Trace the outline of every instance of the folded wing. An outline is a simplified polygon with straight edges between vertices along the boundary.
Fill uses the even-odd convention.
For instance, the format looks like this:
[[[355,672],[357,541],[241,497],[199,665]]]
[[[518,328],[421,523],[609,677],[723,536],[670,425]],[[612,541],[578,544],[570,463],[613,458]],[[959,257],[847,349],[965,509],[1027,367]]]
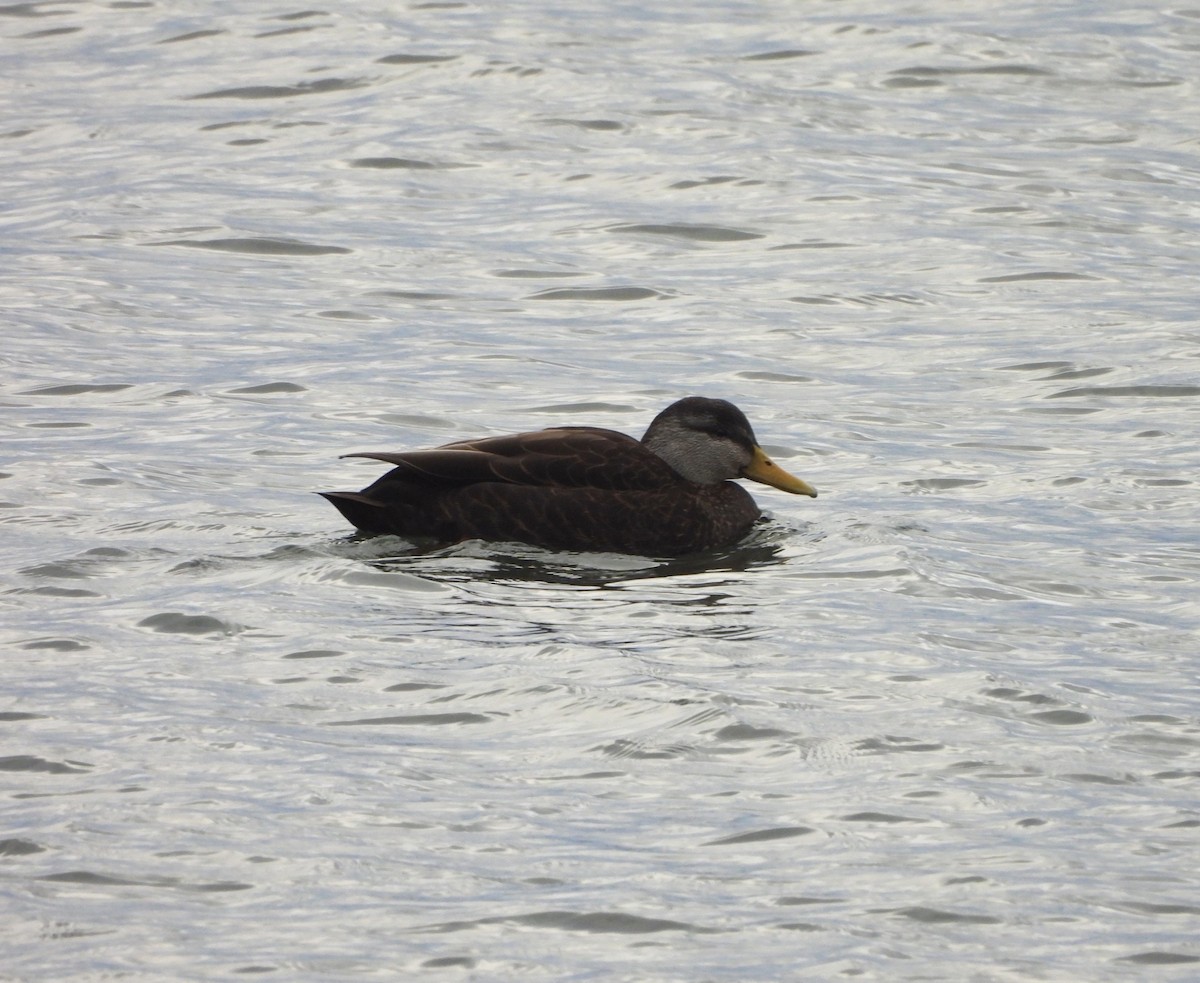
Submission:
[[[394,465],[398,469],[387,476],[394,480],[441,485],[465,485],[494,482],[535,487],[594,488],[612,490],[649,490],[672,486],[681,480],[669,466],[635,439],[615,431],[592,428],[561,428],[456,442],[435,449],[396,453],[364,452],[344,456],[371,459]]]

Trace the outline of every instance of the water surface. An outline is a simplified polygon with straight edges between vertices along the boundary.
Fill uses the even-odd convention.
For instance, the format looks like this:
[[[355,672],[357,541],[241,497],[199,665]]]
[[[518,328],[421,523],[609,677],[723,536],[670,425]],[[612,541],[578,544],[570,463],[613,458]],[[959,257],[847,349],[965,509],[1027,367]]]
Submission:
[[[1200,15],[1140,4],[605,3],[361,4],[332,9],[67,1],[4,7],[2,371],[5,665],[0,701],[4,966],[17,979],[566,979],[1192,980],[1200,963],[1198,593],[1200,159],[1195,131]],[[770,519],[734,550],[681,560],[569,555],[478,542],[418,553],[396,540],[355,541],[315,490],[366,485],[378,466],[337,456],[573,422],[640,432],[658,409],[687,392],[729,397],[747,410],[767,451],[822,490],[815,503],[754,487]]]

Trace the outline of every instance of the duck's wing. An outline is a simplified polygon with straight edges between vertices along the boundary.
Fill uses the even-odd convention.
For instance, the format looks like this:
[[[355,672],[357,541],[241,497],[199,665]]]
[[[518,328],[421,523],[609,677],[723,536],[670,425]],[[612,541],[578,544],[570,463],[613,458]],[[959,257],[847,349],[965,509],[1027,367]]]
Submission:
[[[455,442],[435,449],[396,453],[364,452],[344,456],[376,460],[394,465],[399,470],[393,477],[438,484],[465,485],[487,482],[539,487],[564,487],[621,490],[647,490],[667,487],[681,480],[669,466],[632,437],[615,431],[584,427],[563,427],[531,432]]]

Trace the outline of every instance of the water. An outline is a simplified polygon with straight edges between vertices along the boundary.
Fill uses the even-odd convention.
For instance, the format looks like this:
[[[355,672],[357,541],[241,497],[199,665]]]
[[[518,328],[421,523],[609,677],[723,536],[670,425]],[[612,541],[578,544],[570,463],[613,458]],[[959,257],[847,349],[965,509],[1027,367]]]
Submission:
[[[3,7],[3,372],[4,663],[1,705],[3,971],[16,980],[182,979],[777,980],[1192,980],[1198,971],[1200,698],[1197,681],[1200,358],[1194,287],[1200,244],[1197,11],[1133,4],[806,3],[352,5],[348,8],[61,2]],[[728,397],[746,409],[769,453],[822,490],[815,503],[754,487],[771,520],[734,551],[670,562],[471,544],[413,556],[395,539],[356,544],[315,490],[366,485],[379,467],[336,456],[570,422],[640,432],[657,409],[689,391]]]

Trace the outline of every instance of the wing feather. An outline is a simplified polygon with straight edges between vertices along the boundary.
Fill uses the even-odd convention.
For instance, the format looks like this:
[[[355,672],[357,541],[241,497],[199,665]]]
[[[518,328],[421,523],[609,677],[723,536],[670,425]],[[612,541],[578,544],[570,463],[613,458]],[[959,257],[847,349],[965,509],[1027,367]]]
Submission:
[[[682,480],[668,465],[633,438],[615,431],[582,427],[567,427],[455,442],[435,449],[406,452],[364,452],[344,456],[373,459],[396,466],[408,478],[455,485],[494,482],[540,487],[562,487],[643,490],[672,486]]]

